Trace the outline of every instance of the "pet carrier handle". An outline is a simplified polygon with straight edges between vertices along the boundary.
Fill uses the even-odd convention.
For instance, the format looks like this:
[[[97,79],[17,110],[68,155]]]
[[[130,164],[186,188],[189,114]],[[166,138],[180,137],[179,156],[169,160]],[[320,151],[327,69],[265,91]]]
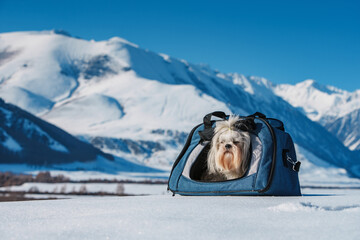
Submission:
[[[212,137],[213,137],[214,131],[212,127],[211,119],[212,117],[213,116],[226,120],[228,116],[224,112],[218,111],[207,114],[203,119],[204,129],[203,131],[199,131],[198,134],[200,135],[201,141],[211,141]]]
[[[219,111],[215,111],[215,112],[210,113],[206,115],[203,119],[205,129],[210,128],[212,127],[211,120],[212,116],[218,117],[219,118],[223,118],[221,119],[226,120],[228,116],[229,115],[227,115],[223,112]]]

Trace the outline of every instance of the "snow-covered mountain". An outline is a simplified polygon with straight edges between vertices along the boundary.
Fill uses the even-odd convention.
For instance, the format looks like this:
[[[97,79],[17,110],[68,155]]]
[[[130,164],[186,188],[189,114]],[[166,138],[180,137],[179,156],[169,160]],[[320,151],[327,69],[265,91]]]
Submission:
[[[7,104],[0,97],[0,158],[1,170],[14,170],[17,172],[24,170],[41,170],[80,171],[99,171],[111,174],[122,172],[126,175],[131,174],[134,178],[134,172],[142,174],[149,173],[148,177],[158,175],[161,171],[134,163],[101,151],[90,144],[82,141],[53,125],[11,104]]]
[[[336,136],[351,150],[360,150],[360,131],[359,127],[360,118],[358,113],[360,109],[360,90],[349,92],[330,86],[325,86],[318,83],[313,80],[306,80],[295,85],[283,84],[277,85],[273,88],[275,93],[282,98],[305,113],[310,119],[319,123]]]
[[[105,154],[91,145],[83,142],[60,129],[30,114],[11,104],[7,104],[0,98],[0,152],[1,154],[0,163],[5,164],[20,163],[24,163],[32,165],[46,165],[76,162],[88,162],[93,161],[100,156],[110,161],[115,159],[109,154]]]
[[[257,111],[284,121],[286,127],[300,148],[316,157],[308,160],[316,165],[317,159],[345,169],[353,176],[360,177],[360,158],[343,145],[340,141],[323,127],[307,118],[298,108],[294,107],[274,93],[275,85],[261,77],[246,77],[240,74],[223,74],[204,65],[196,65],[161,54],[142,49],[126,40],[116,37],[106,41],[95,42],[74,38],[51,31],[42,32],[20,32],[0,34],[0,96],[6,100],[23,108],[108,152],[134,162],[139,162],[155,167],[169,169],[181,149],[187,134],[193,126],[201,122],[205,114],[217,110],[244,115],[251,114]]]
[[[359,108],[345,115],[327,123],[325,125],[326,128],[335,135],[343,142],[345,146],[347,146],[352,150],[358,150],[359,154],[360,152],[360,108]]]

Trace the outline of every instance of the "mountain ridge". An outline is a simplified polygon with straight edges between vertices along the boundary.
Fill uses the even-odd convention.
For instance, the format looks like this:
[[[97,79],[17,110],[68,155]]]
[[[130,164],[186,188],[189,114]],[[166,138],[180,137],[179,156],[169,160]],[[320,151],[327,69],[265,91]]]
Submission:
[[[354,92],[350,92],[336,88],[335,87],[322,85],[313,80],[306,80],[295,85],[283,84],[274,86],[274,93],[290,103],[293,106],[303,111],[310,119],[319,123],[340,140],[347,147],[351,150],[360,150],[360,131],[357,126],[360,120],[359,116],[353,113],[360,109],[360,90],[355,90]],[[341,127],[341,131],[335,129],[334,126],[340,122],[347,122],[347,128]],[[353,137],[351,141],[346,137],[352,135]]]
[[[265,78],[252,76],[246,77],[240,74],[225,74],[207,67],[189,63],[184,60],[179,60],[166,55],[144,50],[124,40],[116,38],[100,42],[81,40],[48,32],[39,34],[22,32],[16,36],[0,34],[0,52],[9,51],[13,49],[23,49],[15,56],[4,58],[0,67],[0,95],[13,87],[20,87],[54,103],[47,111],[37,112],[42,118],[76,135],[88,135],[92,139],[98,137],[110,139],[100,141],[112,143],[122,139],[130,139],[138,141],[148,141],[160,144],[159,150],[148,155],[147,150],[132,155],[113,149],[120,156],[152,166],[171,164],[182,147],[181,142],[173,143],[172,136],[154,133],[155,130],[174,132],[188,132],[195,124],[199,123],[204,115],[215,110],[242,115],[247,115],[259,111],[270,117],[279,118],[285,122],[285,126],[298,144],[325,161],[347,170],[351,175],[360,177],[359,157],[349,150],[334,136],[321,125],[312,121],[300,110],[292,105],[275,91],[276,86]],[[101,99],[113,99],[122,110],[121,117],[110,117],[117,111]],[[30,51],[39,46],[39,43],[43,43],[41,52]],[[79,102],[79,99],[97,99],[93,102],[87,101]],[[18,41],[21,35],[30,41]],[[13,96],[6,96],[10,102],[15,101]],[[37,100],[27,104],[33,107]],[[104,97],[96,98],[99,94]]]

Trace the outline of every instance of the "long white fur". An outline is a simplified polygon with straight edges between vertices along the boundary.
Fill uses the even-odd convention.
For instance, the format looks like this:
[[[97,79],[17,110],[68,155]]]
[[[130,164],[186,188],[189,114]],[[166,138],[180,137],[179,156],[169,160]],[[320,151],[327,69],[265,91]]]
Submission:
[[[216,123],[215,131],[214,136],[211,143],[211,148],[208,155],[207,164],[208,169],[207,174],[207,180],[214,181],[221,180],[223,179],[228,180],[242,177],[245,173],[247,169],[248,163],[248,158],[250,147],[250,135],[248,132],[242,131],[234,127],[235,123],[239,120],[239,116],[230,116],[227,121],[220,121]],[[221,162],[221,158],[224,158],[225,151],[225,145],[230,143],[231,147],[231,152],[229,155],[230,158],[234,163],[233,169],[226,169],[222,166]]]

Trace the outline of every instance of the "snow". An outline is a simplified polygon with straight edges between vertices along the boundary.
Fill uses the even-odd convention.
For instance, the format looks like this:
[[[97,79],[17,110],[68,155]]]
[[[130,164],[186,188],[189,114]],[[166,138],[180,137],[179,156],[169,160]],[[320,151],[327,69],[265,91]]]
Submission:
[[[116,194],[119,183],[24,183],[23,185],[17,186],[0,187],[0,191],[22,191],[27,192],[32,189],[36,189],[40,192],[44,193],[45,192],[57,194],[66,193],[76,192],[80,192],[85,187],[87,193],[96,193],[100,192]],[[124,193],[134,195],[165,195],[167,192],[167,184],[152,184],[130,183],[120,183],[124,188]],[[52,197],[57,197],[56,195]]]
[[[243,75],[241,75],[236,73],[234,74],[233,75],[233,82],[234,84],[242,86],[242,87],[244,90],[252,95],[255,93],[253,88],[251,84],[247,78]],[[224,76],[219,76],[222,77],[226,77]]]
[[[129,153],[104,145],[100,149],[124,159],[168,171],[184,144],[181,140],[175,142],[173,137],[154,133],[159,130],[187,133],[196,125],[201,122],[204,115],[210,112],[217,111],[247,115],[257,111],[262,111],[269,116],[281,119],[297,144],[304,146],[311,154],[306,154],[305,161],[312,162],[304,173],[311,172],[318,167],[316,157],[323,156],[322,161],[334,162],[338,165],[351,169],[350,164],[356,165],[357,158],[353,158],[351,152],[344,148],[341,142],[329,134],[325,139],[318,140],[325,132],[323,128],[307,120],[333,118],[360,107],[360,91],[351,93],[327,86],[321,86],[311,79],[295,86],[285,85],[276,86],[263,77],[245,76],[237,73],[231,74],[220,73],[205,65],[197,65],[162,54],[158,54],[144,49],[123,39],[116,37],[106,41],[89,41],[73,38],[55,31],[3,33],[0,39],[0,51],[6,51],[5,58],[1,60],[0,73],[0,94],[5,100],[21,106],[45,120],[83,139],[92,139],[96,137],[110,138],[135,142],[147,141],[160,144],[162,148],[152,152]],[[348,179],[342,169],[336,170],[334,166],[321,168],[320,173],[331,172],[330,176],[340,176]],[[326,174],[314,175],[308,173],[306,178],[309,182],[324,182]],[[52,147],[60,151],[65,149],[53,142]],[[289,104],[303,109],[307,117]],[[311,134],[303,132],[304,124]],[[353,139],[355,146],[358,140]],[[74,170],[74,165],[68,169]]]
[[[274,85],[263,77],[246,77],[240,74],[223,74],[204,65],[196,65],[161,54],[141,49],[136,45],[118,37],[105,41],[88,41],[57,34],[56,31],[1,33],[0,50],[7,53],[0,61],[0,97],[82,138],[101,137],[120,139],[129,139],[134,142],[149,141],[161,144],[166,149],[150,153],[150,158],[143,152],[120,153],[113,149],[102,149],[118,155],[113,162],[100,158],[88,163],[77,162],[46,167],[38,167],[20,164],[1,164],[0,170],[36,174],[40,171],[50,170],[52,175],[62,174],[74,180],[109,179],[142,181],[147,180],[167,180],[171,165],[182,148],[182,141],[174,142],[174,136],[165,132],[176,134],[188,133],[196,124],[201,123],[204,115],[215,110],[244,115],[254,113],[247,111],[262,109],[288,120],[285,125],[297,139],[297,155],[302,164],[300,172],[300,182],[303,187],[303,197],[173,197],[165,193],[166,185],[123,184],[127,194],[156,194],[148,197],[80,197],[65,200],[0,203],[0,235],[2,239],[168,239],[295,239],[359,239],[360,201],[359,179],[349,177],[345,169],[334,166],[317,156],[336,156],[341,143],[335,139],[320,139],[324,132],[301,115],[296,108],[300,109],[311,119],[324,124],[348,115],[360,108],[360,90],[351,93],[329,86],[322,86],[311,79],[295,85]],[[63,188],[67,192],[80,189],[84,184],[70,183],[62,184],[26,183],[22,185],[0,189],[5,190],[21,191],[36,187],[42,191],[56,192]],[[66,148],[41,129],[25,121],[29,136],[34,134],[45,139],[52,149],[67,153]],[[104,191],[114,193],[118,184],[85,184],[89,192]],[[0,143],[15,151],[22,148],[13,138],[5,136],[6,140]],[[352,149],[358,148],[360,140],[346,133],[350,137],[345,140]],[[123,159],[152,166],[165,170],[159,171],[126,162]],[[346,168],[351,161],[346,151],[345,157],[337,159]],[[5,118],[5,127],[10,123],[11,113],[0,108]],[[322,145],[312,148],[304,143],[316,143],[318,137]],[[313,189],[314,186],[340,188],[344,189]],[[351,125],[359,119],[349,118]],[[303,131],[304,124],[310,133]]]
[[[349,145],[351,146],[348,148],[351,150],[356,150],[360,149],[360,139],[356,140],[358,141],[353,141],[352,140],[351,145],[349,144],[346,145],[348,146]]]
[[[164,195],[125,197],[79,197],[74,199],[19,202],[4,202],[0,204],[0,233],[3,239],[134,239],[245,239],[360,239],[360,231],[358,224],[360,220],[360,190],[318,190],[305,189],[303,197],[188,197]]]
[[[283,84],[275,86],[273,88],[274,93],[281,97],[295,107],[301,110],[308,118],[321,124],[330,132],[336,136],[349,150],[359,150],[360,132],[358,129],[359,120],[360,98],[360,91],[349,92],[330,86],[325,86],[320,84],[313,80],[306,80],[295,85]],[[352,135],[350,140],[348,136]]]
[[[102,157],[98,156],[96,160],[89,162],[76,162],[65,164],[57,164],[50,166],[41,166],[22,164],[0,164],[1,171],[5,172],[7,171],[15,173],[23,173],[36,175],[40,172],[49,171],[52,176],[62,175],[75,181],[96,179],[121,180],[146,181],[151,180],[167,180],[170,172],[147,167],[127,161],[117,156],[112,162]]]
[[[313,186],[338,187],[340,186],[345,187],[349,187],[353,186],[360,187],[360,179],[354,178],[349,177],[345,169],[340,168],[336,167],[317,157],[315,155],[298,145],[295,145],[297,156],[297,160],[301,161],[301,165],[299,173],[299,178],[301,186]]]
[[[190,86],[192,80],[188,76],[183,62],[175,59],[168,64],[171,58],[165,55],[142,50],[138,46],[118,37],[114,37],[107,41],[96,42],[77,39],[57,34],[51,30],[41,32],[22,32],[1,34],[2,44],[11,50],[22,49],[15,58],[0,67],[1,77],[7,79],[5,84],[0,84],[0,94],[7,101],[18,105],[52,123],[76,135],[89,134],[100,136],[127,137],[136,138],[136,131],[139,126],[145,130],[154,129],[174,129],[182,131],[189,131],[195,122],[201,121],[203,115],[216,109],[230,112],[228,107],[223,103],[205,94],[201,94],[194,86]],[[107,67],[112,74],[86,79],[84,75],[92,59],[101,56],[106,56],[107,62],[101,62],[93,71],[97,71]],[[111,99],[125,108],[119,110],[110,105],[107,99]],[[175,81],[183,81],[186,85],[173,85]],[[126,71],[119,71],[127,68],[131,69]],[[143,131],[138,135],[144,135]]]
[[[36,137],[40,139],[43,143],[48,145],[52,150],[68,153],[68,149],[57,141],[51,137],[43,130],[38,126],[29,120],[27,119],[22,120],[24,121],[19,121],[19,123],[14,123],[17,124],[22,124],[25,132],[24,132],[27,137],[31,139],[31,138]],[[4,135],[6,140],[2,144],[11,150],[16,151],[21,151],[22,149],[18,143],[10,136],[5,131],[0,128],[1,131]],[[12,112],[4,108],[0,108],[0,111],[4,114],[5,118],[5,126],[10,127],[15,127],[11,125],[14,124],[13,119],[12,121],[13,114]]]
[[[148,169],[142,169],[140,165],[128,166],[121,158],[116,157],[114,161],[107,161],[100,157],[95,161],[87,163],[77,162],[66,164],[57,165],[50,167],[38,167],[21,164],[0,164],[1,171],[10,171],[16,173],[25,173],[35,175],[42,171],[50,171],[52,176],[62,175],[76,181],[95,179],[122,180],[144,181],[151,180],[167,180],[170,173],[171,167],[164,168],[160,171]],[[300,186],[325,187],[360,187],[360,179],[350,177],[347,173],[345,169],[334,166],[319,158],[299,145],[295,145],[296,148],[297,158],[301,163],[299,174]],[[28,189],[25,184],[21,189]],[[51,187],[51,192],[55,187]],[[179,153],[177,151],[174,156]]]
[[[134,168],[132,173],[130,169],[124,169],[128,171],[120,171],[121,167],[116,164],[110,164],[103,169],[104,171],[97,170],[96,169],[98,164],[101,166],[102,161],[88,166],[84,164],[73,164],[64,169],[64,166],[52,167],[42,167],[37,166],[22,164],[1,164],[0,169],[5,172],[7,171],[15,173],[22,173],[36,175],[40,172],[49,171],[52,176],[63,175],[68,178],[75,181],[83,181],[96,179],[109,180],[129,180],[136,181],[167,180],[169,176],[169,172],[142,172]],[[89,168],[89,170],[84,170],[85,167]],[[110,169],[113,172],[106,172]]]
[[[57,109],[44,116],[47,119],[56,119],[55,123],[70,126],[66,128],[68,128],[81,130],[85,128],[87,129],[90,127],[105,123],[109,121],[113,121],[121,118],[124,114],[123,109],[120,103],[114,98],[99,94],[93,94],[91,95],[77,98],[62,104],[58,104],[53,108]],[[72,116],[71,120],[67,116]]]
[[[360,108],[360,98],[359,91],[349,92],[330,86],[324,86],[319,84],[313,80],[306,80],[295,85],[285,84],[281,84],[274,87],[274,93],[281,97],[295,107],[302,108],[308,117],[314,121],[317,121],[324,125],[329,119],[339,118],[355,110]]]
[[[23,109],[27,109],[30,112],[36,114],[41,114],[47,112],[52,107],[54,103],[51,101],[41,96],[35,94],[27,90],[20,87],[13,86],[7,87],[5,86],[4,88],[0,89],[0,96],[13,104],[18,106]]]
[[[44,131],[38,126],[36,125],[32,122],[27,119],[24,119],[23,122],[23,127],[28,138],[33,138],[31,137],[36,136],[40,138],[52,149],[56,151],[67,153],[69,152],[67,148],[51,137]]]
[[[10,111],[6,109],[1,107],[0,110],[4,115],[5,119],[4,118],[5,122],[5,125],[8,127],[12,126],[11,125],[11,120],[13,113]]]
[[[0,131],[1,131],[5,140],[1,142],[0,140],[0,143],[8,149],[14,152],[19,152],[23,149],[22,148],[18,142],[10,136],[4,131],[3,132],[1,127],[0,126]]]
[[[328,122],[325,126],[328,130],[338,137],[344,144],[346,146],[351,150],[360,150],[360,144],[359,146],[360,140],[360,108],[344,116],[338,118],[332,122]]]

